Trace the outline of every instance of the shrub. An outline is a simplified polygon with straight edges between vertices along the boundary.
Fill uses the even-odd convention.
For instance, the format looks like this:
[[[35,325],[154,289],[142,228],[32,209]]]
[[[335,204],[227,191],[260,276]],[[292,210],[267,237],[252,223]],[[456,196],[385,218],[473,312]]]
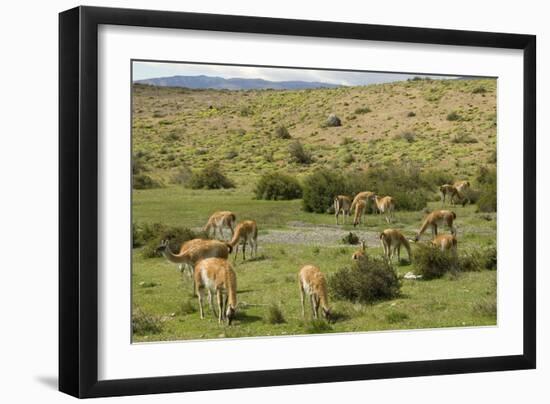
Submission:
[[[139,225],[133,224],[133,246],[138,247],[144,245],[142,252],[143,258],[154,258],[159,256],[157,248],[162,240],[169,240],[169,245],[172,251],[177,252],[183,243],[189,240],[197,238],[208,238],[205,233],[198,233],[188,228],[176,226],[169,226],[159,223]]]
[[[289,145],[289,153],[292,161],[301,164],[310,164],[312,161],[312,156],[310,152],[306,150],[303,146],[300,141],[295,141]]]
[[[132,183],[133,189],[141,189],[139,190],[158,188],[162,187],[162,183],[156,180],[150,176],[146,174],[136,174],[132,176]]]
[[[453,111],[449,113],[446,118],[449,121],[457,121],[461,119],[461,116],[455,111]]]
[[[412,111],[411,111],[407,113],[407,117],[415,117],[416,115],[416,113]]]
[[[325,123],[325,126],[330,127],[338,127],[342,125],[340,118],[334,114],[330,114]]]
[[[333,199],[336,195],[344,193],[345,188],[343,176],[337,173],[327,169],[320,169],[306,177],[303,182],[303,206],[304,210],[309,212],[324,213],[328,207],[332,205]]]
[[[186,166],[183,166],[178,168],[176,172],[172,175],[171,179],[171,183],[176,184],[187,186],[191,178],[192,174],[192,172],[190,168]]]
[[[306,331],[307,333],[312,334],[326,333],[332,330],[332,327],[325,321],[321,319],[312,319],[308,324],[307,322]]]
[[[342,242],[345,244],[355,245],[359,244],[359,238],[355,233],[349,232],[347,235],[342,238]]]
[[[483,86],[479,86],[475,88],[472,91],[473,94],[484,94],[488,91]]]
[[[408,143],[412,143],[415,141],[416,135],[414,132],[409,131],[405,131],[396,136],[397,139],[402,139],[408,142]]]
[[[420,243],[414,251],[414,261],[419,275],[422,275],[423,279],[427,280],[439,278],[448,272],[458,270],[458,264],[456,259],[451,252],[444,252],[430,244]]]
[[[136,154],[135,153],[132,157],[132,174],[135,175],[140,174],[144,171],[148,171],[144,161],[142,157],[141,157]]]
[[[482,253],[482,264],[485,269],[492,270],[496,270],[497,268],[497,250],[495,246],[490,246],[486,248],[485,248]]]
[[[284,139],[290,139],[291,137],[290,133],[289,132],[286,127],[281,125],[282,126],[278,126],[275,130],[275,135],[277,138]]]
[[[437,191],[441,185],[446,184],[452,184],[454,181],[452,174],[450,174],[448,170],[433,169],[426,171],[422,172],[420,176],[423,183],[428,186],[434,191]]]
[[[241,106],[239,110],[240,115],[243,117],[247,117],[253,115],[253,111],[251,107],[249,106]]]
[[[254,190],[255,199],[274,200],[285,200],[298,199],[302,197],[302,190],[297,178],[284,174],[276,172],[265,174],[261,177]]]
[[[230,160],[231,160],[237,157],[238,156],[238,152],[234,150],[229,150],[225,155],[225,159]]]
[[[223,174],[217,164],[211,164],[203,169],[193,173],[189,181],[189,186],[193,189],[215,189],[234,188],[235,184]]]
[[[369,303],[380,300],[390,299],[399,295],[400,291],[400,283],[396,273],[393,269],[386,261],[373,259],[368,261],[357,261],[350,267],[345,267],[340,269],[329,277],[329,287],[331,292],[335,298],[347,300],[354,302]]]
[[[471,144],[478,143],[478,140],[467,133],[458,133],[460,134],[455,134],[451,140],[452,143],[459,144]]]
[[[159,333],[162,329],[162,325],[161,318],[157,316],[150,315],[146,313],[141,309],[137,308],[132,314],[132,328],[133,334],[137,335],[141,335],[154,334]]]
[[[370,108],[365,106],[365,107],[355,109],[354,113],[357,114],[362,114],[371,112],[371,110]]]
[[[276,305],[271,305],[269,307],[266,319],[267,323],[272,324],[281,324],[286,322],[286,321],[282,312],[280,308]]]
[[[478,202],[477,202],[479,210],[482,212],[496,212],[497,208],[497,188],[496,169],[489,169],[485,167],[481,167],[478,173],[477,181],[480,185],[480,194]]]

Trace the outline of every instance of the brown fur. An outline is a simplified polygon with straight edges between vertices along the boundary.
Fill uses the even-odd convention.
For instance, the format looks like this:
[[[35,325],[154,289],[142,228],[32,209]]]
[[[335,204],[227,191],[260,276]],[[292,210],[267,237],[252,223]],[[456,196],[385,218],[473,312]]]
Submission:
[[[404,246],[407,250],[409,262],[411,262],[411,250],[409,242],[399,230],[393,229],[386,229],[380,234],[380,238],[384,251],[384,256],[390,263],[396,251],[397,253],[398,263],[400,260],[400,252],[401,246]]]
[[[213,229],[213,237],[216,237],[216,232],[219,231],[221,239],[224,239],[223,228],[229,228],[232,237],[234,233],[234,224],[236,220],[235,214],[229,211],[219,211],[212,214],[209,219],[203,230],[209,234],[211,229]]]
[[[446,224],[450,229],[452,234],[456,236],[456,229],[453,225],[456,215],[454,212],[447,210],[436,210],[426,216],[420,229],[415,238],[415,242],[419,240],[421,235],[430,227],[432,229],[432,233],[434,237],[437,235],[438,227],[440,225]]]
[[[344,225],[346,222],[346,216],[350,217],[351,207],[351,198],[345,195],[337,195],[334,199],[333,203],[335,212],[336,224],[339,225],[339,215],[342,213],[343,217]]]
[[[362,223],[364,214],[366,213],[366,209],[367,205],[366,201],[363,200],[359,200],[355,205],[354,219],[353,222],[354,227],[361,223]]]
[[[240,242],[242,243],[243,261],[247,258],[245,256],[246,244],[248,243],[252,252],[254,257],[258,256],[257,255],[257,234],[258,236],[257,226],[256,222],[252,220],[247,220],[240,223],[236,226],[235,231],[232,238],[227,244],[235,248],[235,253],[234,260],[236,260]]]
[[[299,272],[299,283],[302,311],[302,316],[305,317],[305,296],[307,293],[310,297],[313,317],[317,320],[319,307],[321,305],[325,318],[330,319],[330,309],[328,303],[327,283],[325,278],[320,269],[312,265],[305,265]]]
[[[216,258],[207,258],[200,261],[196,264],[194,273],[195,291],[199,302],[200,314],[202,320],[204,317],[204,312],[202,302],[205,288],[208,292],[210,305],[214,315],[216,316],[212,300],[213,293],[215,293],[217,298],[218,313],[217,315],[219,324],[226,318],[230,326],[235,315],[237,304],[237,282],[236,275],[231,265],[226,259]]]
[[[371,198],[374,202],[376,210],[380,213],[386,214],[385,215],[386,220],[389,224],[393,220],[394,216],[395,205],[395,199],[390,196],[380,197],[374,194]]]
[[[358,193],[354,198],[351,205],[350,210],[354,210],[357,203],[361,200],[365,201],[367,204],[374,193],[375,192],[368,191],[364,191],[359,193]]]
[[[364,240],[362,241],[361,242],[361,248],[355,251],[352,255],[352,260],[358,261],[367,259],[366,250],[366,245]]]
[[[457,239],[455,235],[449,234],[441,234],[443,235],[438,235],[432,240],[432,244],[443,251],[451,251],[456,257],[457,251]]]

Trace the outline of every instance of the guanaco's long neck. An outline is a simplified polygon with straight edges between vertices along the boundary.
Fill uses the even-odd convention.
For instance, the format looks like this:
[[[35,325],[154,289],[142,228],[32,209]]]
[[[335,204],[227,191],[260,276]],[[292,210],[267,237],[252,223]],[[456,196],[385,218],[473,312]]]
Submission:
[[[168,244],[166,246],[163,252],[166,258],[171,262],[179,264],[184,263],[190,263],[188,255],[184,253],[183,254],[179,254],[177,255],[172,253]]]
[[[430,224],[431,223],[430,218],[431,217],[427,217],[424,221],[418,233],[417,232],[418,236],[419,236],[424,233]]]

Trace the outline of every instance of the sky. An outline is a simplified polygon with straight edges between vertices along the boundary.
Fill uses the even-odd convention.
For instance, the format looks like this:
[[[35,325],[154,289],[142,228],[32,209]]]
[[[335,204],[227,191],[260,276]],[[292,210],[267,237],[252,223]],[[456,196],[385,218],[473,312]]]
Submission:
[[[192,76],[200,75],[215,76],[226,78],[258,78],[273,81],[282,81],[297,80],[310,82],[314,81],[348,86],[357,85],[364,85],[406,80],[417,76],[437,79],[454,78],[454,76],[429,76],[416,74],[362,72],[356,72],[283,68],[273,68],[242,66],[216,65],[164,62],[133,62],[133,80],[175,76],[177,75]]]

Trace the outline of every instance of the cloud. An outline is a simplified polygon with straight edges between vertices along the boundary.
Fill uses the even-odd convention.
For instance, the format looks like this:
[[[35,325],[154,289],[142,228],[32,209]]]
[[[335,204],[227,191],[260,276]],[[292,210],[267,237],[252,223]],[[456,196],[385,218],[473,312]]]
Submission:
[[[405,80],[419,75],[398,73],[376,72],[360,72],[288,68],[274,68],[251,66],[239,66],[183,63],[143,62],[133,62],[133,79],[137,80],[180,75],[191,76],[199,75],[216,76],[226,78],[259,78],[271,81],[287,81],[292,80],[325,82],[342,85],[363,85]],[[436,78],[455,78],[451,76],[422,76]]]

